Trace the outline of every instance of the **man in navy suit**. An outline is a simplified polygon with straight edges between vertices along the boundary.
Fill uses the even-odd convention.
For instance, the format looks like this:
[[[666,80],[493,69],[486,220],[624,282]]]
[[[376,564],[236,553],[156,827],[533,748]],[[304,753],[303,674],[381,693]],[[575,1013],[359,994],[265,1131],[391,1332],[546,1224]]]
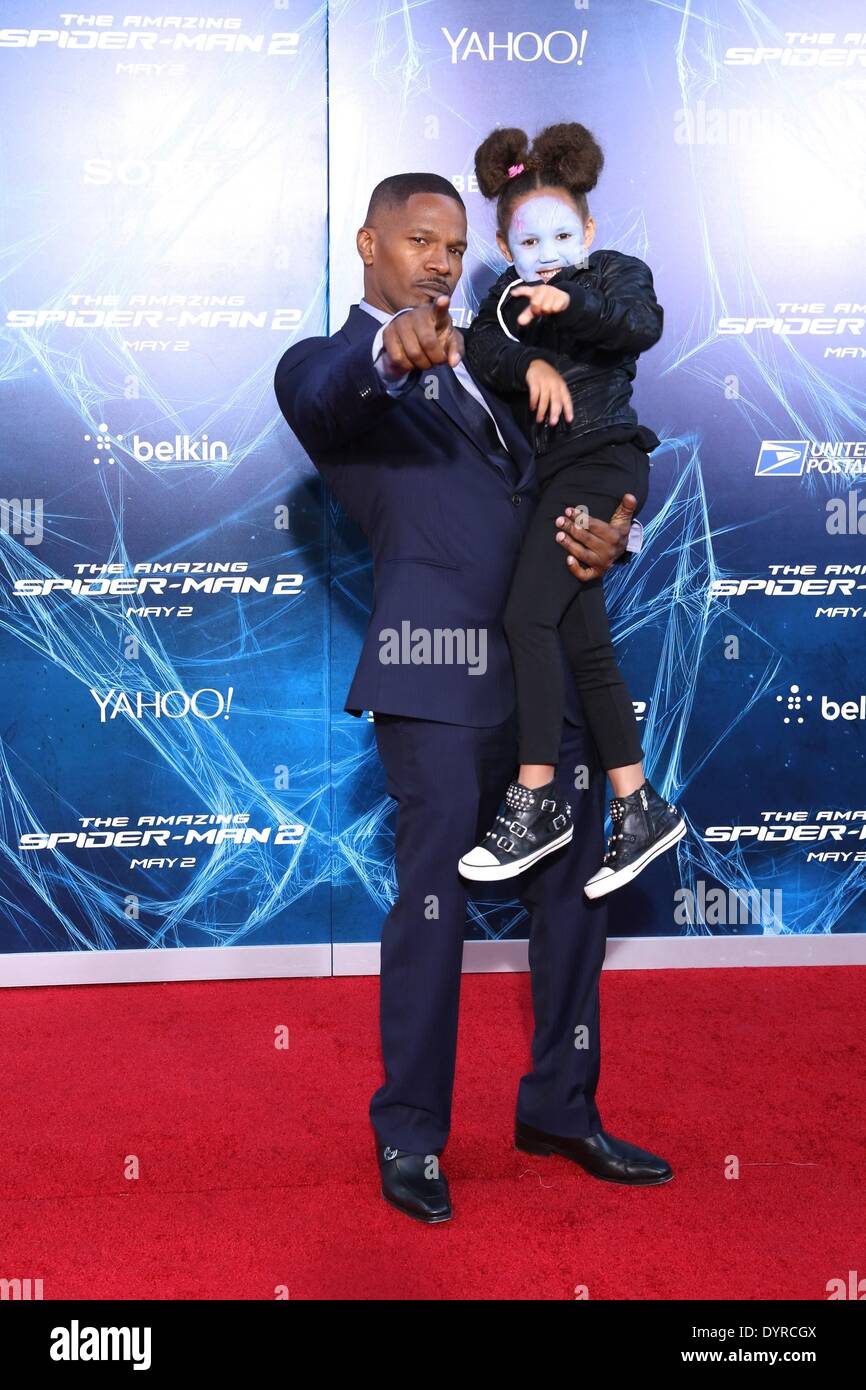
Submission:
[[[356,716],[370,709],[389,794],[396,800],[397,898],[382,928],[379,1018],[385,1078],[370,1104],[383,1196],[396,1207],[423,1222],[444,1221],[452,1215],[447,1181],[438,1163],[449,1134],[468,886],[455,869],[461,854],[490,824],[517,762],[515,693],[502,616],[520,544],[538,495],[531,451],[505,404],[477,386],[462,360],[463,341],[448,312],[467,244],[466,210],[454,186],[436,174],[405,174],[386,179],[376,187],[356,244],[364,266],[364,296],[335,335],[301,340],[281,357],[274,386],[281,411],[333,494],[362,529],[372,550],[375,590],[373,611],[345,708]],[[558,762],[561,791],[574,802],[574,839],[518,879],[521,900],[531,913],[529,948],[535,1026],[531,1070],[519,1081],[514,1142],[524,1151],[565,1156],[598,1178],[628,1184],[661,1183],[673,1176],[665,1160],[604,1132],[594,1098],[599,1072],[599,979],[606,947],[606,902],[586,900],[582,888],[602,857],[605,779],[574,693]],[[577,582],[600,575],[625,552],[635,499],[627,495],[611,522],[560,520],[557,536]]]

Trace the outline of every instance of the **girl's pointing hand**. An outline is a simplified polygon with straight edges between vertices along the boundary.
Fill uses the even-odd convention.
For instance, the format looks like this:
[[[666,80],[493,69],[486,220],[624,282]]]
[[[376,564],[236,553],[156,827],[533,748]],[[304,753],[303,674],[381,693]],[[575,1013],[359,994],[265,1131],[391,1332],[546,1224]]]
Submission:
[[[521,296],[529,301],[517,319],[517,324],[524,325],[530,323],[533,318],[561,312],[569,306],[570,298],[566,292],[554,286],[541,284],[537,285],[517,285],[512,291],[512,296]]]

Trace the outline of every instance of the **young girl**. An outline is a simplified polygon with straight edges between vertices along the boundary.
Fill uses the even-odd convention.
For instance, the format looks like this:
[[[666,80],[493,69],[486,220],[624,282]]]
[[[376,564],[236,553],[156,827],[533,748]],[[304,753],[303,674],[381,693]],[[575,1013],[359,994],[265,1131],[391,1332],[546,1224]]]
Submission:
[[[638,514],[648,498],[650,452],[661,443],[656,435],[640,424],[630,402],[637,357],[661,338],[663,314],[654,294],[651,271],[640,259],[607,249],[587,254],[596,230],[585,199],[601,173],[603,152],[584,125],[568,123],[546,127],[530,145],[522,129],[497,129],[475,151],[476,174],[482,194],[497,201],[497,243],[512,265],[493,286],[466,335],[466,360],[475,378],[507,399],[533,447],[541,497],[522,548],[505,613],[504,625],[514,664],[518,706],[520,767],[485,838],[458,862],[461,874],[485,882],[513,877],[572,839],[571,807],[556,788],[555,773],[564,715],[563,647],[578,687],[585,716],[613,790],[610,809],[613,828],[601,866],[584,887],[588,897],[598,898],[633,880],[654,859],[681,838],[687,828],[676,807],[661,797],[644,777],[643,754],[630,695],[619,670],[610,634],[601,579],[580,582],[568,568],[555,538],[557,521],[569,506],[609,522],[624,492],[635,494]]]

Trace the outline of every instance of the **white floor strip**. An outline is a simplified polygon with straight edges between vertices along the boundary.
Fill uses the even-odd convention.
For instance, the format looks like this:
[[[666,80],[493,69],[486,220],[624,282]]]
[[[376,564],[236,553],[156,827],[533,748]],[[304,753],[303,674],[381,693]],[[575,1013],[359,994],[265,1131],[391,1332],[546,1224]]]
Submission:
[[[330,976],[332,972],[332,948],[326,944],[114,951],[21,953],[0,955],[0,987]],[[825,965],[866,965],[866,933],[837,935],[708,937],[612,938],[608,941],[605,969],[669,969]],[[500,941],[470,941],[464,946],[463,967],[465,973],[520,972],[528,970],[526,939]],[[379,974],[379,943],[336,943],[333,948],[333,974],[339,976]]]

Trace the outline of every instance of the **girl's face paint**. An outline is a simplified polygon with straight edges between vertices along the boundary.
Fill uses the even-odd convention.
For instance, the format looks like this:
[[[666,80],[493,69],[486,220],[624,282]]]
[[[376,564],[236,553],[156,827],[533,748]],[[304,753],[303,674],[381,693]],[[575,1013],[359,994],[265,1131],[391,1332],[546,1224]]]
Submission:
[[[524,281],[547,281],[561,268],[585,263],[587,244],[585,226],[577,210],[569,200],[550,193],[540,193],[522,200],[513,213],[506,242],[518,273]]]

